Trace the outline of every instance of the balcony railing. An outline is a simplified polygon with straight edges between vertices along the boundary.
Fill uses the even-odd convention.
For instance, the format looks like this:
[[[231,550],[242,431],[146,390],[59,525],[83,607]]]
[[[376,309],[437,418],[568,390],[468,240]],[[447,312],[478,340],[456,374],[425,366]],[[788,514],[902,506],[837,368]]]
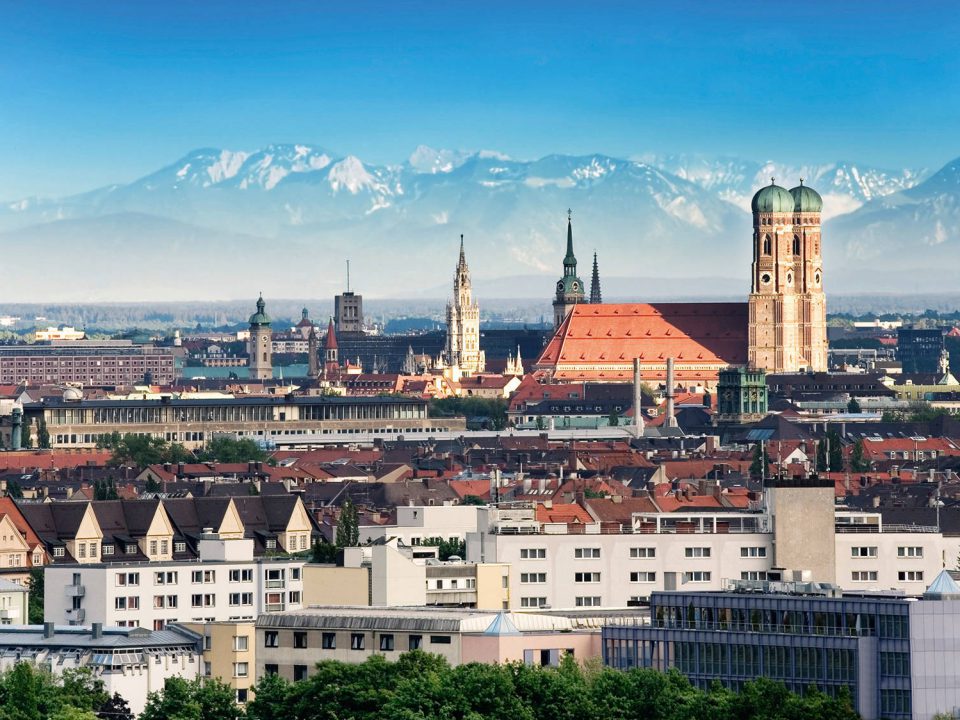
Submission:
[[[65,593],[67,597],[83,597],[85,594],[85,586],[81,585],[65,585]]]
[[[285,580],[281,579],[268,579],[266,582],[266,587],[270,589],[283,589],[285,586]]]

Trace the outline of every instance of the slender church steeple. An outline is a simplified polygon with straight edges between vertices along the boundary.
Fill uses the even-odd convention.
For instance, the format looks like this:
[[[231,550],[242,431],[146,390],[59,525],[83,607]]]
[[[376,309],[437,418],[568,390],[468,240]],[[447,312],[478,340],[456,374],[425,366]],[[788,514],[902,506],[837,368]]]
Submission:
[[[568,221],[566,254],[563,261],[563,277],[557,282],[555,299],[553,300],[555,328],[558,328],[571,310],[573,306],[584,301],[584,286],[582,282],[576,275],[577,263],[573,248],[572,221],[572,211],[568,210]]]
[[[444,364],[448,367],[456,367],[465,374],[482,373],[485,368],[485,353],[480,349],[479,314],[479,307],[472,297],[470,273],[465,257],[464,238],[461,234],[459,258],[454,278],[453,299],[446,307],[447,325],[446,346],[443,357]]]
[[[597,253],[594,251],[592,275],[590,293],[590,304],[602,304],[600,280],[598,268]]]

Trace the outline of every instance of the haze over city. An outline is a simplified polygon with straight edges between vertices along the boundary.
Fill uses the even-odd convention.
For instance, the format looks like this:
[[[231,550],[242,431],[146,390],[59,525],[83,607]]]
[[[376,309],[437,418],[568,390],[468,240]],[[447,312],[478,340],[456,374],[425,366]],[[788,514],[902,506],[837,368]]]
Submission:
[[[960,717],[960,48],[956,2],[650,2],[197,1],[0,3],[0,628],[0,720],[667,720],[943,720]]]

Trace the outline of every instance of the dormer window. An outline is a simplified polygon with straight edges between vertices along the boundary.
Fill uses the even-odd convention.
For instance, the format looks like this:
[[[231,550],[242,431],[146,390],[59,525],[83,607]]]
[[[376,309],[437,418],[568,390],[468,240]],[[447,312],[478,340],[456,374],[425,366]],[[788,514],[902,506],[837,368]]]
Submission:
[[[125,554],[132,555],[137,553],[137,544],[125,544]]]
[[[53,550],[53,556],[56,557],[64,557],[65,553],[65,552],[63,547],[54,547]]]
[[[265,547],[269,550],[276,549],[276,539],[267,539],[265,542]]]

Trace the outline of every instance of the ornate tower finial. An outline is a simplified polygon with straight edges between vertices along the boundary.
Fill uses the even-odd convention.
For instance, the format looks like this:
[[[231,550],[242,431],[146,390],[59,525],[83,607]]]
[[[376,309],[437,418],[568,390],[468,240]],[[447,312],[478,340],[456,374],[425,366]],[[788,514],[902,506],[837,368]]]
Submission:
[[[800,181],[799,181],[801,186],[802,186],[804,182],[804,178],[802,177],[800,177]]]
[[[591,282],[590,297],[590,304],[602,304],[600,280],[598,266],[597,254],[595,250],[593,260],[593,266]]]
[[[775,178],[773,177],[771,177],[771,186],[774,185],[775,185]]]

